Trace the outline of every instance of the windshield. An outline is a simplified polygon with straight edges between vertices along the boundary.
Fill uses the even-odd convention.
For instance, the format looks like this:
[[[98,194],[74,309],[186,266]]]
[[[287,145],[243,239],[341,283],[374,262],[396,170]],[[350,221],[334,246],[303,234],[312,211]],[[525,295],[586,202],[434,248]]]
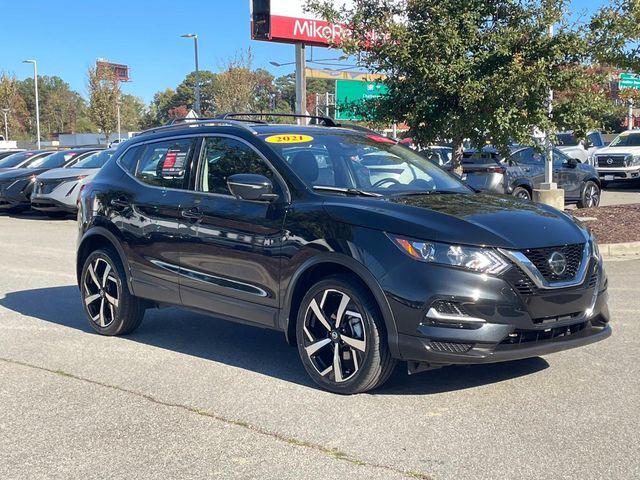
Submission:
[[[115,150],[107,150],[103,151],[94,153],[67,168],[93,169],[100,168],[109,160],[113,154]]]
[[[613,140],[609,146],[613,147],[616,146],[628,147],[631,146],[640,146],[640,132],[636,133],[624,133],[620,135]]]
[[[388,138],[382,136],[335,132],[323,133],[308,135],[293,134],[262,135],[266,142],[277,151],[306,184],[311,187],[334,187],[346,189],[353,189],[385,195],[408,193],[434,193],[438,192],[459,193],[471,193],[466,186],[422,156]]]
[[[17,166],[28,159],[36,154],[36,152],[21,152],[19,153],[15,153],[4,158],[0,162],[0,168],[12,168]]]
[[[578,145],[578,141],[577,140],[572,133],[559,133],[557,134],[556,135],[557,141],[559,146],[574,146]]]
[[[38,168],[47,168],[51,169],[54,168],[61,167],[70,160],[74,158],[79,152],[67,151],[61,151],[35,160],[27,164],[26,168],[34,169]]]

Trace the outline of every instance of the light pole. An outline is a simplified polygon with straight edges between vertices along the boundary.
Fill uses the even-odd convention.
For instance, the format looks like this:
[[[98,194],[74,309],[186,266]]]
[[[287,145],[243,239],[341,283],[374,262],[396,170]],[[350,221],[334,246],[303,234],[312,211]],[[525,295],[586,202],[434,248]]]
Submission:
[[[121,139],[121,105],[122,103],[121,98],[118,98],[116,102],[117,112],[117,127],[118,139],[118,143],[120,143]]]
[[[193,38],[194,42],[195,62],[195,100],[194,109],[196,113],[200,116],[201,103],[200,100],[200,93],[199,70],[198,42],[198,34],[185,34],[180,36],[183,38]]]
[[[8,114],[10,113],[10,109],[8,108],[2,108],[1,110],[4,116],[4,120],[5,140],[9,140],[8,133]]]
[[[24,60],[23,63],[33,64],[34,72],[35,97],[36,115],[37,142],[37,148],[40,149],[41,147],[40,126],[39,109],[38,86],[38,81],[37,64],[36,60]]]

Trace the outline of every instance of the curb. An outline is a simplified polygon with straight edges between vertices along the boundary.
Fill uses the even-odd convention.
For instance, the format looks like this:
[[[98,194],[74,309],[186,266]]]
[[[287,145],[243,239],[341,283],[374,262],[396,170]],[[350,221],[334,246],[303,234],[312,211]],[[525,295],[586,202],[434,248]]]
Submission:
[[[603,259],[608,259],[624,257],[640,256],[640,242],[625,242],[627,243],[622,243],[600,244],[599,247]]]

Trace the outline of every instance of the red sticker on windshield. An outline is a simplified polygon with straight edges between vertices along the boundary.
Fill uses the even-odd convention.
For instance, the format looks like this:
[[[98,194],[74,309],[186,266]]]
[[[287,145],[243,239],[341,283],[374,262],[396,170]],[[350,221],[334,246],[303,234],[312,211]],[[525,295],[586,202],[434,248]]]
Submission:
[[[396,141],[390,138],[380,135],[367,135],[368,138],[374,141],[379,143],[396,144]]]

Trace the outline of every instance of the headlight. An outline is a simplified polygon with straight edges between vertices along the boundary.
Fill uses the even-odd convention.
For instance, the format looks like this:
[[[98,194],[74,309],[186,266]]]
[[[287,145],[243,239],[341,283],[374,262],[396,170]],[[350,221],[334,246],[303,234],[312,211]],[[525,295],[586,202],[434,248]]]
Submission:
[[[504,272],[510,268],[510,264],[498,253],[489,249],[414,240],[396,236],[389,235],[392,241],[405,253],[416,260],[425,262],[464,268],[482,273],[498,275]]]
[[[640,155],[634,155],[632,158],[632,165],[640,165]]]
[[[589,241],[591,246],[592,256],[596,258],[600,261],[602,261],[601,253],[600,253],[597,241],[596,239],[590,231],[589,237]]]

